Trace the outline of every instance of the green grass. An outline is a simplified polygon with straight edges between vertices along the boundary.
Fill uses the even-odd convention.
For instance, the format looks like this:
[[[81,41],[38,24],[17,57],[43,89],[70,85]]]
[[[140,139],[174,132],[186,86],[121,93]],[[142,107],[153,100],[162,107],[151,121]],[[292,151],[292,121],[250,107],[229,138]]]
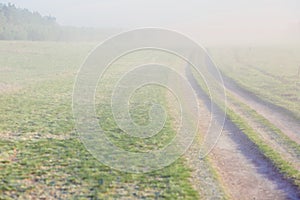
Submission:
[[[65,198],[93,198],[95,199],[129,197],[152,198],[156,197],[170,199],[193,199],[198,198],[197,193],[191,187],[187,180],[190,175],[189,169],[185,167],[182,160],[178,160],[172,165],[164,169],[150,173],[137,175],[133,174],[119,172],[103,165],[92,157],[83,146],[80,141],[76,139],[62,140],[53,140],[48,140],[12,142],[1,141],[0,184],[0,198],[16,197],[21,198],[38,198],[40,193],[44,194],[46,198],[53,197],[50,193],[52,191]],[[119,194],[123,190],[130,194]]]
[[[114,170],[100,163],[87,151],[76,135],[72,112],[72,92],[76,71],[87,53],[94,45],[87,44],[15,42],[1,42],[0,49],[0,61],[1,79],[5,84],[20,85],[20,90],[5,92],[0,92],[0,199],[13,199],[20,198],[27,199],[34,198],[91,199],[143,198],[148,199],[200,199],[199,194],[193,188],[189,179],[191,174],[182,157],[171,165],[163,169],[144,174],[132,174]],[[151,140],[141,141],[123,136],[119,138],[121,132],[114,123],[107,101],[99,100],[102,104],[97,107],[97,113],[100,119],[99,123],[104,127],[117,145],[133,151],[154,149],[164,145],[175,133],[169,121],[159,135]],[[147,123],[147,110],[150,104],[139,104],[147,95],[151,89],[137,93],[133,100],[132,114],[138,123]],[[162,96],[156,100],[164,105]],[[157,95],[165,93],[159,90],[155,90]],[[106,98],[105,93],[99,92],[100,96]]]
[[[119,128],[114,119],[113,113],[111,111],[111,107],[110,102],[102,101],[97,106],[98,110],[97,114],[101,120],[100,121],[100,125],[104,131],[106,131],[109,138],[116,144],[123,149],[136,152],[140,151],[145,152],[152,150],[163,148],[167,144],[173,139],[176,133],[171,126],[171,122],[170,118],[168,118],[165,125],[159,133],[154,136],[150,138],[144,138],[130,137],[123,131]],[[151,108],[151,104],[154,103],[161,105],[166,105],[163,98],[164,89],[158,86],[149,87],[139,91],[135,92],[131,100],[129,111],[131,115],[132,119],[136,124],[141,126],[149,124],[149,109]]]
[[[2,83],[11,84],[17,84],[21,86],[32,84],[36,84],[40,81],[53,78],[62,75],[68,75],[68,73],[73,73],[77,71],[87,54],[93,48],[95,44],[87,43],[42,42],[12,41],[0,41],[0,79]]]
[[[67,81],[61,79],[57,79],[44,81],[38,85],[33,85],[13,94],[0,95],[0,118],[2,123],[0,125],[0,132],[14,132],[23,133],[38,132],[42,134],[65,134],[71,132],[74,126],[73,121],[70,102],[71,102],[71,95],[72,81],[70,77]]]
[[[140,198],[146,197],[147,198],[156,197],[170,199],[193,199],[198,198],[198,194],[191,187],[187,180],[190,175],[189,169],[185,167],[183,161],[178,161],[171,166],[155,172],[141,175],[128,174],[119,172],[102,165],[89,154],[79,141],[75,140],[66,140],[62,141],[54,140],[47,140],[35,142],[21,142],[15,143],[1,142],[2,154],[13,152],[13,147],[18,152],[15,157],[11,154],[8,160],[1,159],[1,171],[0,175],[1,179],[1,189],[0,198],[17,197],[30,198],[39,197],[39,193],[44,193],[48,199],[52,195],[47,192],[54,190],[57,195],[67,198],[74,198],[78,197],[91,198],[103,198],[132,197],[135,195]],[[122,195],[118,192],[122,190],[127,193]]]

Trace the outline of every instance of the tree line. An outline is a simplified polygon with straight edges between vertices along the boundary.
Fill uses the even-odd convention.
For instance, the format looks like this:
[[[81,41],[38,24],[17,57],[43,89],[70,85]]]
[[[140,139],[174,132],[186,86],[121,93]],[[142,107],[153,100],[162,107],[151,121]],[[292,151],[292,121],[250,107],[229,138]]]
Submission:
[[[92,41],[102,39],[108,35],[112,32],[115,32],[115,30],[103,30],[91,28],[82,28],[61,26],[56,22],[56,18],[51,16],[43,16],[39,13],[30,11],[27,9],[18,8],[13,4],[4,4],[0,3],[0,40],[27,40],[38,41],[45,40],[56,41],[77,40]]]

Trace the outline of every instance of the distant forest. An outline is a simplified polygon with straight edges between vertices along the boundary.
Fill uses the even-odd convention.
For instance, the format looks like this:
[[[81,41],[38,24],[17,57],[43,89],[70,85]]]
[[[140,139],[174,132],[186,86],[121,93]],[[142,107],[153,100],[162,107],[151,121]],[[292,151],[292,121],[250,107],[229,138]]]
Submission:
[[[116,31],[111,29],[110,30],[106,29],[83,28],[61,26],[56,22],[56,18],[51,16],[43,16],[37,12],[32,12],[27,9],[18,8],[13,4],[0,4],[0,40],[25,40],[40,41],[42,40],[59,41],[77,40],[92,41],[102,39],[108,35]]]

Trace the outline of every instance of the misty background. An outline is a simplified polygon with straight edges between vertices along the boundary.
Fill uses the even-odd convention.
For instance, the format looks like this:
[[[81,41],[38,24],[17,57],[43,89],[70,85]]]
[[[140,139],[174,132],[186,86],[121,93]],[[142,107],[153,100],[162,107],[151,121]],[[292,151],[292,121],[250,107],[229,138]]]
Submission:
[[[217,0],[208,1],[200,0],[176,1],[166,0],[162,1],[156,0],[147,1],[143,0],[89,0],[85,1],[77,0],[43,0],[39,1],[29,0],[5,0],[0,3],[9,3],[14,4],[18,8],[25,8],[31,11],[39,12],[41,15],[54,17],[59,25],[71,27],[91,28],[100,30],[110,30],[111,34],[116,33],[120,30],[126,30],[143,27],[158,27],[172,29],[180,32],[189,36],[203,44],[234,44],[281,43],[300,43],[300,0],[254,0],[250,1],[240,0],[229,0],[225,1]],[[68,32],[77,32],[73,30]]]

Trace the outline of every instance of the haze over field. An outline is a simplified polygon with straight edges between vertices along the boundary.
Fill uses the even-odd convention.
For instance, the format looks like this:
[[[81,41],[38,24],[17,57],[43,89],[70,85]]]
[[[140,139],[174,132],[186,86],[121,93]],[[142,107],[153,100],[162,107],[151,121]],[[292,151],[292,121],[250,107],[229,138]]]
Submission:
[[[174,29],[189,35],[198,40],[204,43],[252,43],[260,42],[267,43],[294,43],[300,41],[300,1],[296,0],[266,0],[240,1],[236,0],[220,1],[215,0],[211,1],[200,0],[176,1],[167,0],[163,1],[154,0],[150,1],[140,0],[90,0],[86,1],[72,0],[67,0],[63,1],[55,0],[36,1],[30,0],[25,1],[19,0],[4,0],[3,3],[11,2],[20,7],[39,12],[43,15],[48,15],[55,16],[59,24],[83,27],[104,27],[130,29],[140,27],[150,26]]]
[[[185,1],[157,0],[12,0],[1,0],[0,5],[0,199],[191,199],[246,200],[251,199],[300,200],[300,0],[210,0],[189,0]]]

